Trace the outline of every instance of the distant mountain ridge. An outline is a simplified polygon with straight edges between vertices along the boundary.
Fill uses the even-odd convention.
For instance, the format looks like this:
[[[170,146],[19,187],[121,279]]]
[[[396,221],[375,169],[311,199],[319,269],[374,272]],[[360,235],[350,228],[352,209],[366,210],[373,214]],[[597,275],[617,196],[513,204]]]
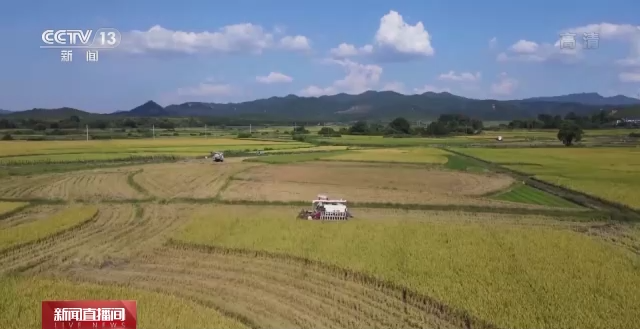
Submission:
[[[7,110],[0,109],[0,114],[5,114],[12,113],[11,111]]]
[[[615,105],[619,106],[628,105],[636,105],[640,104],[640,99],[633,98],[622,95],[618,95],[609,97],[605,97],[597,93],[576,93],[567,95],[544,97],[538,97],[523,99],[523,101],[536,101],[559,102],[564,102],[577,103],[589,105]]]
[[[440,93],[428,92],[418,95],[405,95],[390,91],[368,91],[357,95],[352,95],[343,93],[331,96],[305,97],[290,95],[237,103],[225,103],[188,102],[164,107],[151,100],[128,111],[120,111],[108,114],[96,114],[68,108],[46,110],[38,109],[2,114],[3,117],[24,119],[42,117],[61,119],[74,115],[85,118],[106,116],[129,117],[239,117],[255,120],[265,119],[296,120],[348,121],[368,119],[389,119],[399,116],[418,120],[435,118],[441,114],[456,113],[468,115],[479,119],[500,121],[535,117],[539,114],[564,115],[571,112],[581,115],[591,114],[601,109],[611,110],[632,107],[632,113],[636,113],[635,106],[640,106],[640,100],[620,95],[611,97],[604,97],[596,93],[587,93],[504,101],[471,99],[445,92]]]

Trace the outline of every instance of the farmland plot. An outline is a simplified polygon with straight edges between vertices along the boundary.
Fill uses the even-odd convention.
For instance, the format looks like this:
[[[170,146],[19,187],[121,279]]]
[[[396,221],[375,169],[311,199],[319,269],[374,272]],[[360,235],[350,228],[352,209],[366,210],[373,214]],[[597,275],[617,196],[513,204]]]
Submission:
[[[450,212],[422,212],[424,220],[406,220],[401,216],[374,221],[376,210],[368,213],[361,211],[356,219],[342,223],[327,223],[293,220],[282,214],[295,213],[295,207],[267,207],[219,206],[197,212],[195,219],[177,236],[178,240],[190,243],[282,253],[321,261],[362,272],[397,283],[425,294],[506,328],[633,328],[640,320],[640,273],[637,269],[637,255],[628,250],[561,227],[554,228],[542,226],[510,224],[507,215],[473,213],[464,215]],[[454,218],[460,217],[475,218],[476,222],[461,222]],[[407,211],[407,217],[417,217],[415,212]],[[527,222],[534,222],[540,219],[532,218]]]
[[[133,199],[145,197],[129,185],[127,181],[131,168],[117,168],[115,169],[101,169],[73,172],[61,174],[50,174],[34,176],[20,176],[3,179],[0,185],[0,195],[6,198],[38,198],[72,200],[88,200]]]
[[[256,165],[248,163],[228,163],[221,165],[215,165],[209,162],[204,163],[181,163],[148,165],[140,167],[141,171],[133,176],[133,180],[151,195],[164,198],[214,198],[220,190],[226,183],[230,176],[238,172],[249,168]]]
[[[525,205],[481,198],[482,195],[507,188],[513,181],[509,176],[494,174],[479,174],[444,171],[415,166],[395,167],[391,169],[387,166],[364,164],[329,162],[254,167],[236,175],[229,185],[221,194],[221,198],[225,200],[278,201],[309,201],[321,192],[337,198],[345,198],[354,202],[373,203],[430,204],[452,204],[481,205],[501,207],[541,207],[533,205]]]

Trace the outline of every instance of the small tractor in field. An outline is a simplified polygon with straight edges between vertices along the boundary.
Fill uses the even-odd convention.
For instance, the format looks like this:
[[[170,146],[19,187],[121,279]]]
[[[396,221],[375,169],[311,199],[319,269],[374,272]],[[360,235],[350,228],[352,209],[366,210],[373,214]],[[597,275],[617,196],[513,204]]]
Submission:
[[[325,195],[318,195],[316,200],[312,201],[312,210],[301,210],[297,217],[298,219],[317,220],[347,220],[354,217],[349,212],[346,204],[348,200],[338,199],[330,199]]]
[[[224,156],[223,152],[211,152],[211,156],[214,162],[224,162]]]

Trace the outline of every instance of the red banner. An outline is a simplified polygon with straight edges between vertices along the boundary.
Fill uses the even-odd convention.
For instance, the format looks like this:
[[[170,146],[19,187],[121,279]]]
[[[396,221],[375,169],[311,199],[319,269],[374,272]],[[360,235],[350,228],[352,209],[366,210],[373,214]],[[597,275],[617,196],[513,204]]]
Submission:
[[[74,301],[42,301],[42,329],[136,329],[137,317],[136,301],[130,300],[76,300]]]

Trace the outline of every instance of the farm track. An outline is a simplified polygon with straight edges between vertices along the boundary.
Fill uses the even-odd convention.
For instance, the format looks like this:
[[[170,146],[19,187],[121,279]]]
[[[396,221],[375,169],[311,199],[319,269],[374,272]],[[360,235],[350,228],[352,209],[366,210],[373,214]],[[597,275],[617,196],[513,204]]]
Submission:
[[[78,279],[108,283],[123,283],[142,288],[180,296],[219,308],[249,324],[258,324],[262,328],[296,327],[301,328],[463,328],[464,320],[440,315],[436,308],[404,300],[402,290],[392,291],[340,276],[330,271],[296,262],[267,257],[255,257],[245,254],[207,252],[169,247],[162,247],[151,252],[142,254],[125,264],[101,269],[76,267],[69,269],[66,274]]]

